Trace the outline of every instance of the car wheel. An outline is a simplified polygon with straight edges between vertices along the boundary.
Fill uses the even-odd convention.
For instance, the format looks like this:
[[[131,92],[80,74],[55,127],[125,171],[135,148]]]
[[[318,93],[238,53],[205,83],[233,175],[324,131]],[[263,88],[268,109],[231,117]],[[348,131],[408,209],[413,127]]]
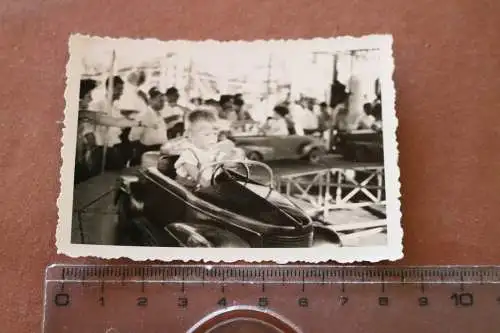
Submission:
[[[314,148],[309,152],[307,156],[309,162],[315,164],[319,162],[324,155],[324,153],[321,149],[317,148]]]
[[[263,161],[263,157],[260,153],[255,151],[250,151],[252,152],[247,153],[247,157],[249,160],[256,161],[260,162]]]

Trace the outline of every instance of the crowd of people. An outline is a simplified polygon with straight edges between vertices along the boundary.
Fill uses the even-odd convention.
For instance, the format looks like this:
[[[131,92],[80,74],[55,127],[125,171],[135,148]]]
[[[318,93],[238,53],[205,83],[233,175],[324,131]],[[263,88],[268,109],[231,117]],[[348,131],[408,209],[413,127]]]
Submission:
[[[155,86],[146,92],[141,89],[145,81],[145,72],[134,72],[128,76],[125,82],[119,75],[105,81],[105,94],[102,99],[94,101],[92,96],[99,83],[92,79],[84,79],[80,80],[78,130],[75,167],[75,182],[78,183],[98,174],[103,170],[118,170],[139,164],[142,156],[145,152],[158,150],[168,140],[188,134],[188,125],[197,119],[188,116],[194,111],[201,108],[212,112],[215,118],[224,120],[228,123],[251,120],[248,112],[242,110],[244,103],[241,95],[222,95],[219,100],[210,99],[206,100],[196,99],[191,100],[191,105],[183,106],[179,104],[179,91],[174,87],[170,87],[164,93]],[[229,126],[222,128],[222,135],[226,135],[229,130]]]
[[[147,75],[139,70],[128,75],[125,80],[119,75],[106,80],[104,84],[105,94],[101,99],[93,101],[94,91],[100,84],[92,79],[84,79],[80,80],[78,132],[75,167],[75,182],[79,183],[105,170],[117,170],[140,164],[141,156],[146,152],[159,150],[161,146],[171,139],[182,136],[198,136],[204,132],[198,129],[194,131],[188,127],[203,123],[217,124],[216,129],[220,139],[227,136],[232,126],[244,123],[257,124],[257,134],[268,135],[321,135],[332,130],[343,131],[358,129],[381,130],[381,117],[380,96],[372,103],[365,104],[363,113],[354,121],[348,119],[346,100],[332,107],[325,102],[319,103],[314,98],[302,97],[297,101],[291,101],[289,97],[273,105],[271,110],[261,110],[247,106],[241,94],[229,95],[221,95],[218,100],[212,99],[193,98],[187,106],[179,105],[180,93],[174,86],[163,92],[156,87],[143,91]],[[263,118],[261,113],[265,114],[265,121],[256,121]],[[192,176],[188,167],[185,173]]]

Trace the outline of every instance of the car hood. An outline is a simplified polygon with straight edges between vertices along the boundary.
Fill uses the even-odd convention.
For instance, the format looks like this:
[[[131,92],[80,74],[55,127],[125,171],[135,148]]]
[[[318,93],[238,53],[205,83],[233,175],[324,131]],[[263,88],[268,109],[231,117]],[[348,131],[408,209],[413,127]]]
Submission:
[[[199,190],[196,194],[201,198],[224,209],[269,225],[291,227],[300,230],[310,226],[312,222],[309,216],[294,204],[284,195],[269,187],[253,182],[248,182],[232,179],[219,180],[216,185]]]

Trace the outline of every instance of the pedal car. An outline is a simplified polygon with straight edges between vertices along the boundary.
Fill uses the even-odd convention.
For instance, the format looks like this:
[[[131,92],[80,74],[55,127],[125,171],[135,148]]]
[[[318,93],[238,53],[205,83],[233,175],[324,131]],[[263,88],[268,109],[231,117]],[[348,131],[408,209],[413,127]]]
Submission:
[[[312,136],[290,135],[275,136],[255,135],[250,136],[235,136],[232,138],[236,145],[244,150],[248,158],[255,161],[264,161],[284,159],[305,159],[312,163],[318,163],[327,150],[327,145],[320,139]]]
[[[163,151],[156,166],[145,166],[133,175],[120,176],[115,198],[118,214],[117,245],[157,246],[164,247],[254,247],[258,248],[287,247],[311,247],[316,242],[340,245],[340,240],[337,234],[326,226],[313,220],[287,197],[276,191],[273,186],[273,172],[267,165],[256,161],[240,160],[214,163],[205,167],[213,168],[210,186],[202,187],[196,185],[191,189],[176,181],[176,172],[174,164],[179,155],[175,153],[167,154]],[[269,182],[259,182],[252,180],[250,170],[252,166],[262,167],[268,174]],[[233,167],[239,165],[243,171]]]
[[[356,130],[354,131],[337,133],[335,140],[335,145],[338,151],[346,160],[358,162],[383,162],[383,135],[382,131],[366,130]]]

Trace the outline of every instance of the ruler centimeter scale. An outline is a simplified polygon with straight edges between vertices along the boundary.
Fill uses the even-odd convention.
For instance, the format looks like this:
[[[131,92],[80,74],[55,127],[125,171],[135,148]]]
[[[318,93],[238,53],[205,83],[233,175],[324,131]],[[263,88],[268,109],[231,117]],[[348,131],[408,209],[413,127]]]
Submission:
[[[143,265],[119,266],[53,265],[46,269],[43,333],[76,332],[109,333],[142,332],[211,332],[215,333],[232,332],[381,332],[388,333],[405,331],[409,332],[500,332],[500,266],[390,267],[364,266],[290,265]]]

